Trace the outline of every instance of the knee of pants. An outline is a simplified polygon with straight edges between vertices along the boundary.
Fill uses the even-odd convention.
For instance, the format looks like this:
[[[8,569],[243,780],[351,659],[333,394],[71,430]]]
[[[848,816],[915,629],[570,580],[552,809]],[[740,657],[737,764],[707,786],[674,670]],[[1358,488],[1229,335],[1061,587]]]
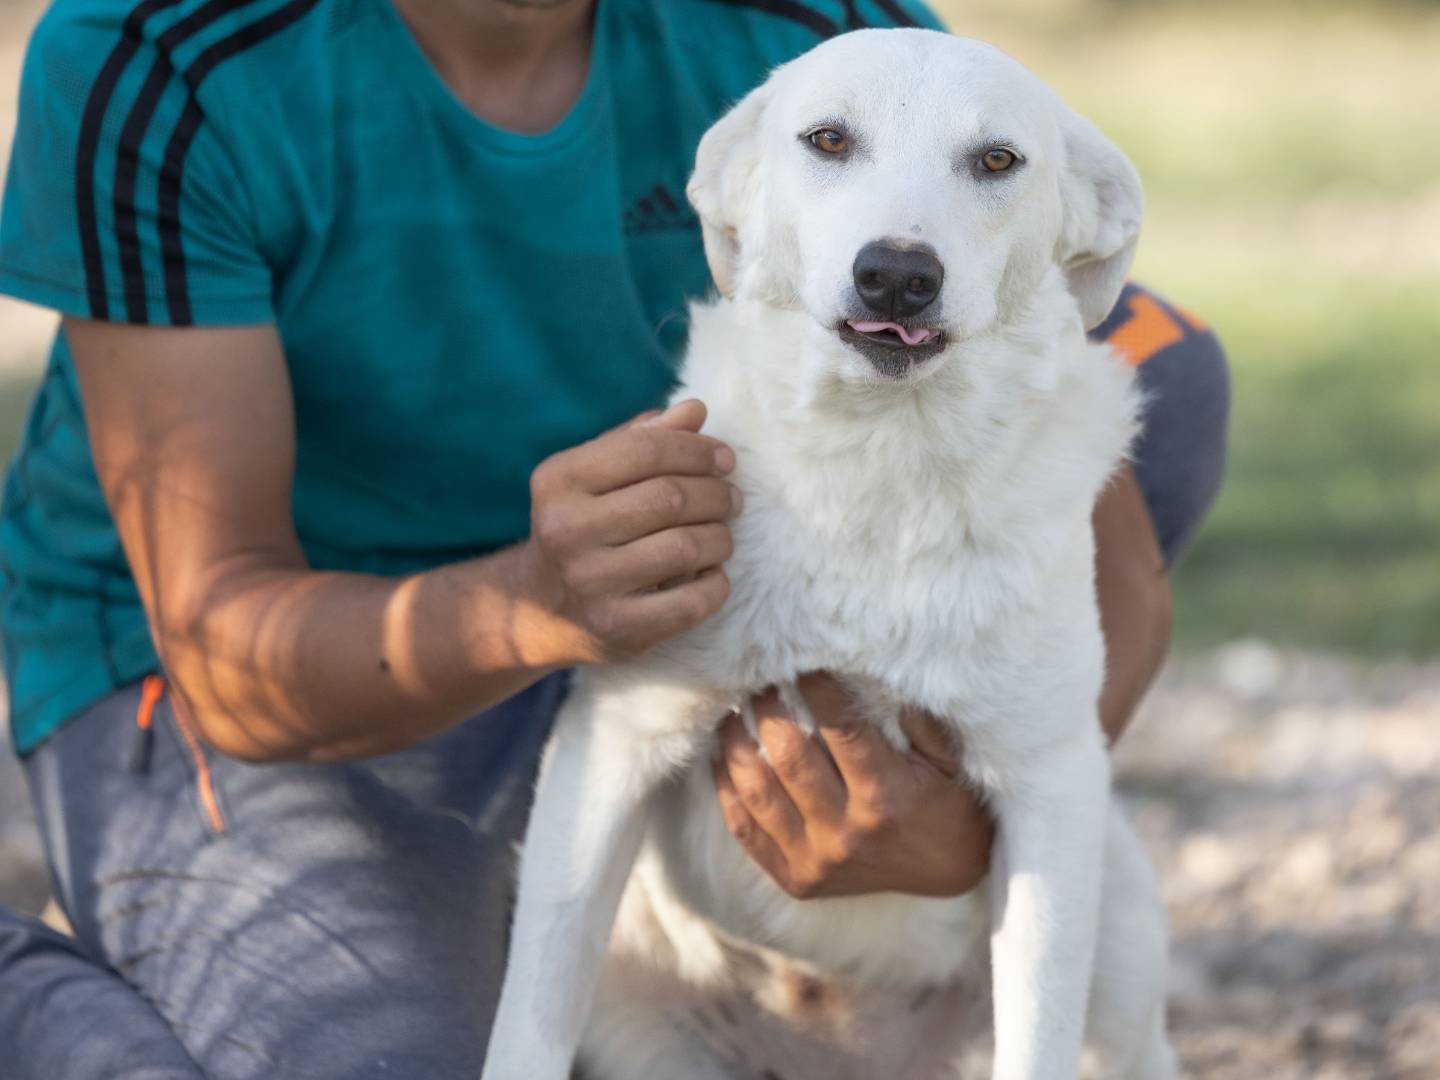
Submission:
[[[464,821],[389,806],[378,814],[354,805],[353,794],[312,781],[284,812],[271,816],[246,803],[245,785],[221,769],[235,813],[234,831],[200,845],[187,858],[160,868],[149,862],[116,870],[96,884],[95,917],[109,965],[148,998],[207,1076],[235,1080],[276,1076],[427,1076],[442,1080],[478,1075],[490,1016],[498,1002],[510,905],[511,853],[475,835]]]
[[[140,772],[126,764],[136,727],[137,688],[115,693],[75,719],[32,755],[27,767],[47,813],[52,858],[66,863],[73,920],[88,953],[158,1015],[208,1076],[227,1079],[280,1076],[422,1076],[440,1079],[477,1076],[503,970],[514,857],[509,830],[493,831],[455,805],[463,787],[477,782],[465,731],[443,743],[375,762],[253,766],[207,754],[209,783],[224,826],[215,828],[197,802],[195,749],[176,733],[168,706],[155,710],[153,747]]]
[[[5,1051],[0,1069],[6,1080],[50,1080],[59,1076],[72,1080],[202,1080],[201,1072],[152,1006],[110,970],[86,955],[77,943],[34,920],[13,914],[0,906],[0,1047]]]
[[[1127,285],[1113,312],[1091,335],[1110,344],[1136,367],[1138,382],[1144,393],[1143,427],[1132,451],[1136,476],[1147,505],[1167,566],[1173,566],[1186,550],[1218,497],[1226,469],[1230,400],[1230,377],[1226,355],[1215,333],[1190,314],[1134,284]]]

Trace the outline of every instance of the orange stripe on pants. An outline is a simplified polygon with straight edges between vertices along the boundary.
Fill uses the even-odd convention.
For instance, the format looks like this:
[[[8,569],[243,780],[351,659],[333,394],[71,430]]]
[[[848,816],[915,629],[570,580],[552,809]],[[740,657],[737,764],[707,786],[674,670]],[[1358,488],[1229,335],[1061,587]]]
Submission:
[[[1120,352],[1130,364],[1138,366],[1164,349],[1181,341],[1185,336],[1185,329],[1151,296],[1138,294],[1129,299],[1131,318],[1107,339],[1107,343]]]

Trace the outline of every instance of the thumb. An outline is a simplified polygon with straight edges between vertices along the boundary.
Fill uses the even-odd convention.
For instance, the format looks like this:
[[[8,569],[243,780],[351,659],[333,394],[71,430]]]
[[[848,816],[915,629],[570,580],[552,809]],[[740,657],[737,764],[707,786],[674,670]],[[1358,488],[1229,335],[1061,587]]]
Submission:
[[[698,433],[705,421],[708,414],[705,404],[697,399],[688,399],[672,405],[663,412],[638,420],[641,425],[652,425]]]

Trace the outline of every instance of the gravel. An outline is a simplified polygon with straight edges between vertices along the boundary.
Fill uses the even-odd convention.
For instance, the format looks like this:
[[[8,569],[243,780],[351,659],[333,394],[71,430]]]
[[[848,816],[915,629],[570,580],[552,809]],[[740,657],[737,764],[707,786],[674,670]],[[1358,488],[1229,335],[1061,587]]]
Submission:
[[[1440,665],[1369,665],[1278,651],[1258,642],[1243,642],[1172,668],[1117,753],[1121,787],[1161,874],[1172,925],[1171,1027],[1188,1074],[1206,1079],[1440,1079],[1440,777]]]
[[[1171,985],[1172,1032],[1188,1075],[1213,1080],[1440,1080],[1440,774],[1440,665],[1376,665],[1278,650],[1259,642],[1239,642],[1209,655],[1174,663],[1116,754],[1121,789],[1162,876],[1174,940]],[[23,789],[13,761],[0,754],[0,902],[34,913],[43,905],[46,887]]]

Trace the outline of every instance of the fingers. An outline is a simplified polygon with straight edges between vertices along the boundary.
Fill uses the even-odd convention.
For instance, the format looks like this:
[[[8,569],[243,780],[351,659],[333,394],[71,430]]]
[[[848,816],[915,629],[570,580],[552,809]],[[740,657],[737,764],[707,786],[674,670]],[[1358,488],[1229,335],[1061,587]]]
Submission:
[[[572,588],[591,595],[639,593],[673,582],[687,581],[700,573],[720,566],[733,553],[733,541],[729,528],[722,523],[671,529],[642,538],[619,548],[601,548],[581,555],[567,571],[567,580]]]
[[[870,724],[856,712],[841,686],[833,680],[825,677],[807,676],[801,680],[801,687],[817,719],[818,732],[849,792],[875,792],[905,768],[905,759],[888,741],[877,726]]]
[[[914,754],[898,750],[880,730],[855,713],[844,686],[825,676],[800,679],[805,702],[816,718],[821,739],[808,738],[792,720],[781,695],[773,691],[749,699],[759,737],[752,740],[736,716],[722,724],[715,782],[724,820],[744,849],[784,891],[799,899],[893,891],[929,896],[958,896],[985,876],[994,826],[983,803],[962,785],[941,773],[941,765],[958,769],[947,732],[936,719],[918,711],[902,716],[902,726],[918,743]]]
[[[953,779],[960,775],[960,763],[955,744],[950,734],[934,716],[922,710],[905,708],[900,714],[900,726],[909,739],[913,752],[944,775]]]
[[[705,417],[705,407],[697,401],[679,403],[662,414],[615,429],[571,451],[557,455],[536,471],[536,480],[543,485],[581,491],[600,495],[656,476],[723,476],[735,468],[735,453],[721,441],[697,432]]]
[[[669,476],[655,478],[603,497],[562,498],[533,509],[533,536],[559,571],[568,588],[589,595],[647,589],[706,570],[727,560],[733,552],[733,542],[727,522],[739,512],[739,490],[719,478],[686,478]]]
[[[620,431],[652,422],[663,415],[663,411],[659,409],[650,409],[640,413],[621,424],[610,430]]]
[[[780,850],[796,849],[805,842],[805,826],[803,818],[776,775],[761,756],[759,746],[751,740],[737,719],[732,715],[721,728],[720,739],[721,757],[740,802],[759,826],[778,846]]]
[[[625,598],[618,603],[619,611],[614,637],[633,642],[629,652],[642,651],[654,644],[694,628],[718,611],[729,597],[729,582],[722,570],[717,568],[703,571],[693,579],[666,589]]]
[[[708,410],[702,401],[695,399],[687,399],[670,406],[662,412],[656,412],[641,422],[673,429],[694,432],[699,431],[708,415]]]
[[[568,478],[572,486],[591,494],[604,494],[649,478],[663,475],[722,476],[734,469],[734,453],[716,438],[683,431],[674,431],[652,424],[601,437],[562,459],[570,470]]]
[[[765,831],[746,807],[740,796],[723,755],[715,760],[713,769],[719,805],[728,829],[747,853],[771,878],[784,887],[788,879],[788,864],[778,845]]]
[[[688,430],[692,432],[698,432],[708,414],[708,409],[700,399],[687,399],[663,409],[650,409],[642,412],[611,429],[610,432],[617,432],[640,426],[656,424],[676,430]]]
[[[701,401],[678,402],[664,413],[645,413],[582,446],[552,455],[531,472],[531,533],[526,543],[529,584],[533,594],[572,629],[574,663],[614,661],[640,655],[668,638],[694,627],[721,607],[729,595],[729,582],[718,568],[734,551],[727,522],[740,512],[740,491],[723,478],[735,468],[735,453],[718,440],[698,433],[707,415]]]
[[[691,477],[668,475],[649,479],[613,492],[607,498],[592,500],[585,513],[577,515],[577,527],[592,533],[599,543],[621,545],[670,527],[732,520],[741,510],[740,490],[728,481],[715,477]]]
[[[791,800],[806,820],[838,820],[843,814],[845,790],[839,774],[828,753],[820,742],[807,736],[783,705],[778,694],[772,690],[757,696],[753,701],[757,731],[769,766]]]

